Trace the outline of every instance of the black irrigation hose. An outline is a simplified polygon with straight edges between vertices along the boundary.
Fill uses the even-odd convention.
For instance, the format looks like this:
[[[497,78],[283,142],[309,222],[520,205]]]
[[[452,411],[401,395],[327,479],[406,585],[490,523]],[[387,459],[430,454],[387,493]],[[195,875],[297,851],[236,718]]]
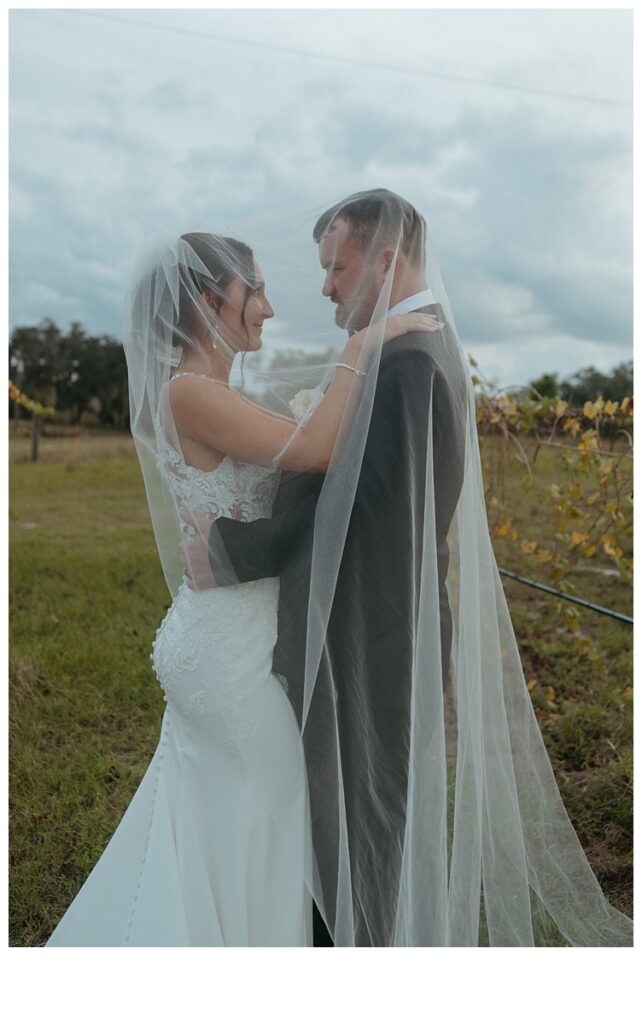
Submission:
[[[628,624],[633,625],[633,618],[595,604],[560,591],[552,587],[520,576],[508,570],[499,567],[499,573],[517,581],[557,596],[563,599],[580,605],[589,609],[614,618]]]

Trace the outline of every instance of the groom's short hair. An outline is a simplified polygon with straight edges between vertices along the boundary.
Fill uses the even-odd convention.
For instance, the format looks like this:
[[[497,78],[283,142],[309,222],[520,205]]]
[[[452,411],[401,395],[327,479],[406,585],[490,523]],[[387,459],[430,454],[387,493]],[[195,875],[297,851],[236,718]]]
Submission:
[[[426,227],[424,218],[406,199],[386,189],[374,189],[354,194],[335,204],[323,213],[314,226],[313,237],[317,245],[336,220],[343,220],[348,223],[353,238],[363,247],[368,246],[376,236],[382,245],[400,242],[401,250],[415,268],[424,269],[425,261],[425,235]]]

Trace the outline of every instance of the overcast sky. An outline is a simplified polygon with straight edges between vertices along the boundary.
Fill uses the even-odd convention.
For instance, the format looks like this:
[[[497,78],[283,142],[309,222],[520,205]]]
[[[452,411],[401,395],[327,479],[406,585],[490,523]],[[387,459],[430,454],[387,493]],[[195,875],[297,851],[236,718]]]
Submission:
[[[566,376],[589,364],[607,370],[631,356],[632,334],[632,108],[632,14],[585,10],[295,11],[140,10],[14,11],[10,21],[11,181],[11,325],[32,324],[47,316],[64,326],[77,319],[92,332],[122,336],[122,302],[137,254],[159,231],[224,230],[265,249],[266,275],[278,316],[264,333],[264,347],[337,342],[332,305],[318,296],[322,281],[309,231],[315,212],[352,191],[383,185],[408,197],[426,216],[464,348],[478,359],[482,372],[502,385],[521,384],[547,370]],[[289,239],[293,262],[269,261],[276,235]],[[398,73],[385,64],[421,71],[419,75]],[[508,84],[515,88],[491,88],[474,80]]]

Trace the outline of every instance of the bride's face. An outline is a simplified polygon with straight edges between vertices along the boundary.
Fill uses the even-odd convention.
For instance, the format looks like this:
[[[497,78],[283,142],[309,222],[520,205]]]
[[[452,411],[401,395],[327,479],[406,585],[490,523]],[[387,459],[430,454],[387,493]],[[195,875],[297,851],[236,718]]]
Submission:
[[[236,351],[256,351],[262,347],[262,327],[265,320],[274,316],[274,312],[265,294],[265,283],[260,267],[255,261],[254,266],[256,286],[248,293],[248,287],[243,280],[236,279],[230,283],[226,292],[225,300],[220,307],[218,317],[218,329],[228,344]]]

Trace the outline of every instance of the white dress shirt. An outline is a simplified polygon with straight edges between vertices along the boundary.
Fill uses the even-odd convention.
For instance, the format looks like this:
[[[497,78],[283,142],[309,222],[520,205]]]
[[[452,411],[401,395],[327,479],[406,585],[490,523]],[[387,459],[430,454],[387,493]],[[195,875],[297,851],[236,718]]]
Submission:
[[[435,303],[433,292],[429,289],[424,290],[401,301],[389,310],[387,314],[386,319],[394,315],[404,314],[424,307]]]

